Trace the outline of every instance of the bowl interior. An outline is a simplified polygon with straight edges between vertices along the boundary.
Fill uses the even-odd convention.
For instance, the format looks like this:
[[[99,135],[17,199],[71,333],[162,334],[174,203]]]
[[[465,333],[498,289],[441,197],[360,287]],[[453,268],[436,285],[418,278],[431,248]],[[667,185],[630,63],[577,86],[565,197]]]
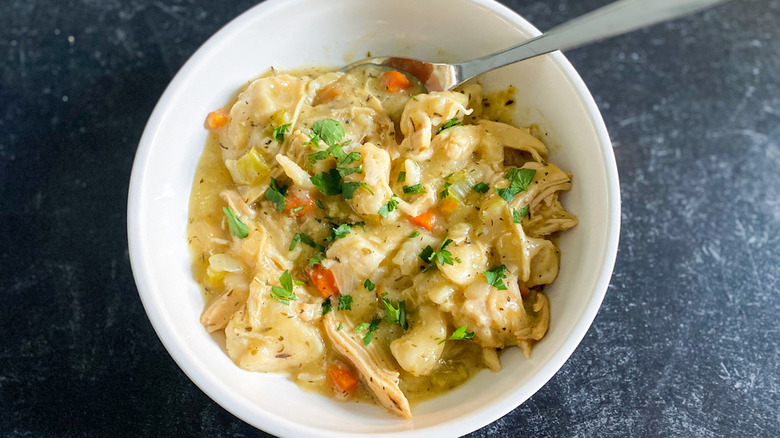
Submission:
[[[441,61],[468,60],[509,46],[537,33],[532,26],[502,6],[487,0],[337,0],[325,2],[313,0],[270,0],[250,10],[213,36],[184,66],[161,98],[143,135],[133,171],[128,209],[128,226],[131,261],[142,300],[156,331],[175,360],[195,383],[221,405],[254,426],[279,435],[345,436],[350,433],[387,433],[430,436],[463,434],[488,424],[526,400],[560,368],[587,331],[605,293],[614,262],[619,225],[619,193],[614,158],[602,119],[579,77],[560,54],[541,57],[492,72],[479,80],[489,90],[513,85],[518,88],[516,124],[538,123],[549,133],[550,160],[574,174],[574,189],[564,197],[565,208],[579,216],[580,224],[561,238],[561,274],[547,292],[551,302],[551,329],[528,360],[515,348],[502,355],[503,372],[495,374],[483,371],[464,386],[413,408],[414,420],[404,422],[371,405],[337,403],[316,394],[304,393],[285,376],[245,372],[236,367],[198,321],[204,304],[192,275],[185,233],[191,183],[207,134],[202,125],[206,113],[223,105],[239,87],[269,68],[289,69],[308,66],[340,66],[367,55],[402,55]]]

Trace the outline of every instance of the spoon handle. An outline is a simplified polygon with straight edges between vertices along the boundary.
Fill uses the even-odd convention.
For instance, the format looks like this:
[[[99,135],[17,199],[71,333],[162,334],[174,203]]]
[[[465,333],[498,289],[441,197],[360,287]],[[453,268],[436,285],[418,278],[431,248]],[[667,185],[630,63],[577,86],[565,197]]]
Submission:
[[[541,35],[496,53],[456,65],[459,74],[458,83],[478,75],[509,64],[554,51],[575,48],[596,41],[636,30],[657,23],[693,13],[714,6],[728,0],[619,0],[556,27]]]

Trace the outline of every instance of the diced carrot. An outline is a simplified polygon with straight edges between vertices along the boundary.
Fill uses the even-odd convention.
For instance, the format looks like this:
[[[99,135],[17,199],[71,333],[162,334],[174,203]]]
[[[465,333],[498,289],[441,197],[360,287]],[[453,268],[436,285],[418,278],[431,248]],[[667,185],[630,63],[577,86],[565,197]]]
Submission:
[[[228,117],[226,113],[222,110],[216,110],[218,111],[213,111],[208,114],[205,123],[205,127],[210,130],[214,130],[219,128],[225,125],[228,121]]]
[[[519,285],[519,288],[521,296],[522,299],[526,299],[530,293],[531,292],[529,288],[523,285]]]
[[[459,205],[457,201],[453,199],[448,197],[443,200],[440,205],[439,210],[443,213],[448,215],[455,211]]]
[[[424,228],[429,231],[433,229],[435,222],[436,217],[433,209],[430,209],[423,213],[418,216],[412,217],[413,216],[408,217],[409,222],[413,224]]]
[[[302,217],[315,209],[316,205],[314,200],[309,192],[304,190],[295,191],[291,190],[289,195],[287,196],[285,204],[285,211],[297,217]]]
[[[404,71],[408,72],[419,79],[423,84],[427,83],[433,72],[433,64],[407,58],[389,58],[387,65],[392,66]]]
[[[333,272],[328,269],[326,269],[320,265],[314,265],[311,270],[307,271],[309,276],[323,298],[327,298],[331,296],[335,297],[339,295],[339,290]]]
[[[389,70],[381,75],[382,82],[388,93],[396,93],[407,89],[411,87],[411,83],[407,77],[402,73],[398,71],[394,70]]]
[[[327,371],[329,379],[332,384],[338,391],[345,392],[352,392],[357,388],[359,381],[352,371],[338,366],[330,366]]]

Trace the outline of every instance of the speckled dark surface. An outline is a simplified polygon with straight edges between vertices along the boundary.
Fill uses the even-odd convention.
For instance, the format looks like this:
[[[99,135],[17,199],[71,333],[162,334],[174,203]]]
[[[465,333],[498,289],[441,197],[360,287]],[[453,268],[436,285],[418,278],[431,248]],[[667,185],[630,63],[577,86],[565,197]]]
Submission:
[[[621,179],[623,226],[615,273],[607,297],[587,337],[559,373],[530,400],[505,417],[471,436],[780,436],[780,0],[742,0],[699,15],[580,49],[567,54],[595,96],[613,138]],[[0,4],[0,309],[0,436],[265,436],[210,401],[178,368],[157,339],[140,303],[130,270],[125,229],[126,193],[134,152],[149,113],[174,73],[209,35],[255,2],[242,0],[228,2],[128,0],[2,0]],[[602,0],[505,1],[543,30],[607,2]]]

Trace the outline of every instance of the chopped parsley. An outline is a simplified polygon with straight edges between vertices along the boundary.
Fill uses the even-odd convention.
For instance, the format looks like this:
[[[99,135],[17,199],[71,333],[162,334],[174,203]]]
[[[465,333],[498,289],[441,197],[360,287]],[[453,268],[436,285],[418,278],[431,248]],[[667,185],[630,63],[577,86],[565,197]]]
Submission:
[[[324,251],[325,247],[321,245],[316,243],[312,238],[307,235],[303,233],[296,233],[293,238],[289,248],[287,249],[290,251],[294,250],[298,242],[301,242],[307,245],[320,251]]]
[[[512,210],[513,218],[513,222],[519,224],[521,223],[521,213],[514,209]]]
[[[308,268],[309,270],[313,269],[314,266],[318,265],[322,266],[321,261],[325,258],[325,254],[323,252],[319,252],[319,253],[312,257],[308,259]]]
[[[337,331],[339,331],[343,329],[343,324],[340,322],[337,327]]]
[[[483,182],[479,182],[472,187],[474,191],[478,192],[479,193],[486,193],[489,189],[489,187],[487,183]]]
[[[362,166],[356,166],[354,167],[341,167],[337,168],[337,169],[342,177],[344,177],[354,173],[362,173]]]
[[[447,129],[456,126],[462,125],[461,121],[457,120],[457,118],[452,118],[443,125],[440,126],[437,130],[436,134],[438,134]]]
[[[248,237],[248,229],[247,225],[240,221],[236,216],[234,211],[229,207],[223,207],[223,211],[227,219],[228,224],[231,234],[237,237],[242,239]]]
[[[427,272],[435,268],[437,264],[440,265],[446,264],[453,265],[453,260],[461,264],[461,260],[457,257],[453,259],[450,251],[446,250],[446,247],[454,241],[446,237],[438,251],[434,251],[430,245],[426,246],[418,256],[426,262],[431,264],[422,272]]]
[[[345,223],[331,229],[330,234],[326,239],[331,242],[344,237],[350,233],[352,225],[348,223]]]
[[[312,133],[308,142],[303,143],[303,145],[310,145],[315,148],[319,148],[319,136],[313,133]]]
[[[506,274],[507,266],[502,264],[501,266],[483,272],[486,278],[488,284],[495,287],[499,290],[507,290],[507,286],[505,284],[503,280],[507,278]]]
[[[265,194],[267,199],[275,204],[275,209],[278,211],[282,211],[285,206],[285,196],[287,196],[287,186],[280,186],[277,182],[275,178],[271,177],[270,180],[270,185]]]
[[[474,336],[474,332],[467,332],[467,326],[463,325],[455,330],[450,336],[450,337],[446,339],[439,342],[439,344],[443,343],[450,340],[463,340],[472,339]]]
[[[406,178],[406,173],[405,171],[401,171],[398,175],[397,182],[405,182]]]
[[[394,211],[398,204],[397,200],[391,198],[390,201],[379,209],[378,214],[385,218],[388,218],[390,212]]]
[[[449,194],[449,189],[452,185],[452,183],[451,183],[447,181],[446,180],[442,187],[442,191],[440,193],[440,198],[442,199],[448,196]]]
[[[519,193],[527,190],[528,185],[532,182],[536,172],[534,169],[525,169],[511,168],[504,177],[510,182],[510,186],[506,188],[494,188],[497,194],[504,199],[508,203],[512,202],[514,196]]]
[[[341,178],[342,178],[337,169],[332,169],[328,172],[323,172],[313,176],[310,179],[314,186],[325,196],[334,196],[339,194],[342,192],[341,187]]]
[[[408,235],[408,238],[414,238],[420,235],[420,231],[418,230],[416,230],[414,231]]]
[[[376,287],[374,283],[369,279],[366,279],[363,285],[369,292],[374,291],[375,287]]]
[[[420,184],[416,184],[411,186],[404,185],[402,189],[403,189],[404,196],[410,196],[414,194],[419,194],[426,193],[426,191],[424,187]]]
[[[338,307],[337,307],[339,311],[347,310],[351,310],[351,305],[353,300],[352,296],[346,295],[340,295],[338,301]]]
[[[332,311],[332,304],[330,298],[331,297],[325,298],[322,304],[322,316],[323,316]]]
[[[392,304],[389,300],[383,298],[382,301],[385,307],[386,313],[384,320],[391,324],[399,324],[404,330],[408,330],[408,322],[406,316],[405,301],[398,302],[397,307]]]
[[[520,215],[523,217],[529,217],[530,211],[530,209],[528,205],[526,205],[519,210]]]
[[[289,124],[282,124],[282,125],[275,128],[274,128],[272,136],[276,141],[280,143],[284,142],[285,138],[285,133],[288,132],[291,125]]]
[[[315,205],[319,208],[324,210],[325,209],[321,201],[322,200],[315,200]]]
[[[359,333],[364,331],[368,329],[369,325],[369,323],[361,323],[357,325],[353,330],[354,333]]]
[[[355,151],[336,158],[340,158],[338,162],[339,167],[344,167],[355,162],[359,160],[361,156],[359,152]],[[344,154],[343,150],[340,154]],[[337,155],[333,154],[335,158],[335,156]]]
[[[279,279],[281,287],[277,286],[273,286],[270,295],[282,304],[289,305],[291,300],[296,300],[296,296],[293,292],[293,281],[289,270],[285,270]]]
[[[344,199],[352,199],[356,190],[361,187],[365,188],[369,193],[374,194],[368,185],[364,182],[345,182],[341,183],[341,187],[342,195]]]
[[[368,325],[368,329],[366,335],[363,337],[363,341],[364,345],[369,345],[373,337],[373,335],[375,331],[378,327],[382,320],[380,318],[376,318],[372,320],[372,322]]]
[[[335,145],[343,139],[345,134],[344,129],[340,122],[332,119],[322,119],[314,123],[311,129],[312,133],[325,142],[329,146]]]

